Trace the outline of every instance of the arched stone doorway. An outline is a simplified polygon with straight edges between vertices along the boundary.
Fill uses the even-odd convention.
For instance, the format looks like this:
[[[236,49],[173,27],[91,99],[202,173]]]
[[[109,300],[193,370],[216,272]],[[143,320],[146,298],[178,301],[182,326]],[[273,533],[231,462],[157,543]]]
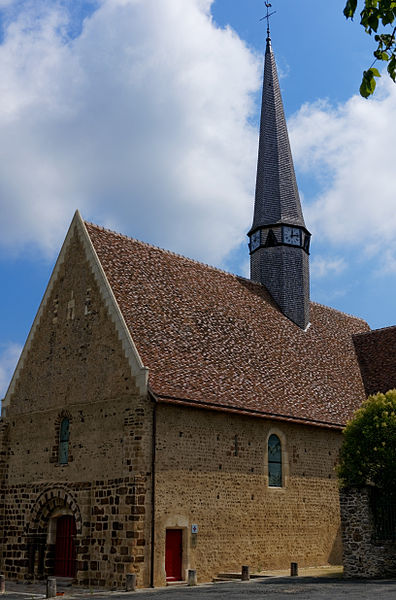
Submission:
[[[81,532],[81,515],[77,503],[68,491],[63,488],[53,488],[42,493],[35,504],[27,530],[28,577],[32,579],[41,579],[53,575],[60,577],[66,577],[75,578],[77,572],[78,536]]]

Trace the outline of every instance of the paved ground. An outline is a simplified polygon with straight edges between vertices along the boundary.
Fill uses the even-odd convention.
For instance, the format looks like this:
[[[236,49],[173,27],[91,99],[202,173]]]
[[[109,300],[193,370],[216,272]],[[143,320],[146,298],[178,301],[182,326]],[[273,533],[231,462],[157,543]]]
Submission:
[[[377,600],[396,600],[396,580],[366,581],[345,581],[333,578],[300,577],[296,578],[284,577],[268,577],[244,583],[237,581],[229,583],[204,584],[194,588],[189,588],[184,586],[139,590],[133,593],[119,592],[91,592],[87,590],[64,588],[64,600],[73,598],[77,600],[128,600],[140,597],[140,600],[277,600],[289,600],[293,598],[300,600]],[[34,585],[29,586],[13,584],[8,584],[6,593],[1,596],[2,600],[38,600],[45,597],[43,587]]]

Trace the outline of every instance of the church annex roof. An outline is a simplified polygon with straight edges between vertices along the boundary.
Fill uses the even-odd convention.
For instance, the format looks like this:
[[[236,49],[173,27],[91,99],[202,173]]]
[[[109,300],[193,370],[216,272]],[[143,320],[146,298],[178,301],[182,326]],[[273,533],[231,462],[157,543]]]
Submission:
[[[144,366],[149,368],[149,387],[159,401],[187,404],[333,427],[344,425],[365,398],[364,389],[351,335],[370,330],[362,320],[314,303],[311,307],[311,324],[306,331],[301,330],[282,314],[262,285],[104,229],[93,224],[85,223],[90,238]]]
[[[396,388],[396,325],[359,334],[353,337],[357,355],[359,360],[362,377],[367,395],[374,394],[378,392],[384,393],[389,390]]]

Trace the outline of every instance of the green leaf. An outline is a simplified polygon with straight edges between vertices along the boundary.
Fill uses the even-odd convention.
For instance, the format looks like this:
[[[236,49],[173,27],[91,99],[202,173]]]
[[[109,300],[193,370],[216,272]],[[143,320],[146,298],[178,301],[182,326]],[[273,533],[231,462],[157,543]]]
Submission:
[[[392,80],[396,83],[396,57],[394,54],[388,63],[387,70]]]
[[[343,13],[344,14],[346,18],[350,18],[352,19],[355,13],[357,6],[357,0],[347,0]]]
[[[378,70],[372,67],[368,70],[363,72],[363,76],[362,81],[360,88],[360,93],[362,97],[367,98],[372,95],[375,89],[376,85],[375,77],[380,77]]]
[[[393,14],[389,13],[385,15],[384,15],[381,20],[382,21],[382,25],[385,26],[393,22],[394,19]]]
[[[371,14],[367,20],[367,25],[368,23],[369,28],[376,32],[377,32],[378,27],[379,23],[379,19],[377,15]]]
[[[378,69],[374,68],[376,67],[372,67],[368,70],[373,74],[373,76],[377,77],[381,77],[380,73],[379,73]]]
[[[367,81],[365,77],[363,77],[362,82],[360,86],[360,95],[365,98],[368,98],[373,92]]]
[[[389,59],[389,55],[384,51],[378,49],[373,53],[375,57],[375,58],[379,59],[377,60],[388,61]]]

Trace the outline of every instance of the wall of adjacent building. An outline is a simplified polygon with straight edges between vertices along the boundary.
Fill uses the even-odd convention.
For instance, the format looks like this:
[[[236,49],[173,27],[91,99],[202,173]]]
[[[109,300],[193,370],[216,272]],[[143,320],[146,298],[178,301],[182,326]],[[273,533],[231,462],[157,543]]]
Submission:
[[[224,413],[172,406],[159,405],[157,415],[155,538],[156,542],[155,565],[156,585],[162,585],[165,580],[165,533],[167,528],[180,528],[184,530],[183,547],[183,569],[195,568],[200,581],[207,581],[220,572],[240,570],[242,565],[249,565],[252,570],[288,568],[292,561],[304,565],[341,564],[340,523],[338,485],[334,469],[341,441],[341,433],[337,431],[279,422]],[[276,433],[282,441],[284,479],[282,488],[268,487],[267,442],[270,433]],[[198,532],[195,536],[190,531],[193,524],[198,525]]]
[[[394,533],[391,529],[394,524],[391,509],[388,514],[382,514],[385,524],[389,527],[388,536],[382,537],[377,530],[372,508],[372,495],[374,490],[368,487],[356,488],[355,487],[340,488],[340,497],[342,532],[344,577],[352,578],[396,577],[396,543],[394,539]]]
[[[139,394],[111,316],[102,299],[98,285],[86,259],[82,244],[75,234],[71,241],[48,298],[23,365],[19,370],[15,387],[1,427],[9,429],[3,450],[7,455],[8,468],[0,499],[0,513],[4,535],[1,568],[8,577],[24,579],[29,571],[28,546],[37,535],[37,525],[48,504],[56,514],[63,510],[77,516],[80,524],[76,535],[78,567],[77,580],[84,584],[123,585],[127,572],[137,572],[139,585],[149,585],[151,501],[151,462],[152,402]],[[65,415],[70,421],[69,461],[67,465],[60,465],[58,455],[60,422]],[[52,497],[58,497],[57,504],[52,503]]]

